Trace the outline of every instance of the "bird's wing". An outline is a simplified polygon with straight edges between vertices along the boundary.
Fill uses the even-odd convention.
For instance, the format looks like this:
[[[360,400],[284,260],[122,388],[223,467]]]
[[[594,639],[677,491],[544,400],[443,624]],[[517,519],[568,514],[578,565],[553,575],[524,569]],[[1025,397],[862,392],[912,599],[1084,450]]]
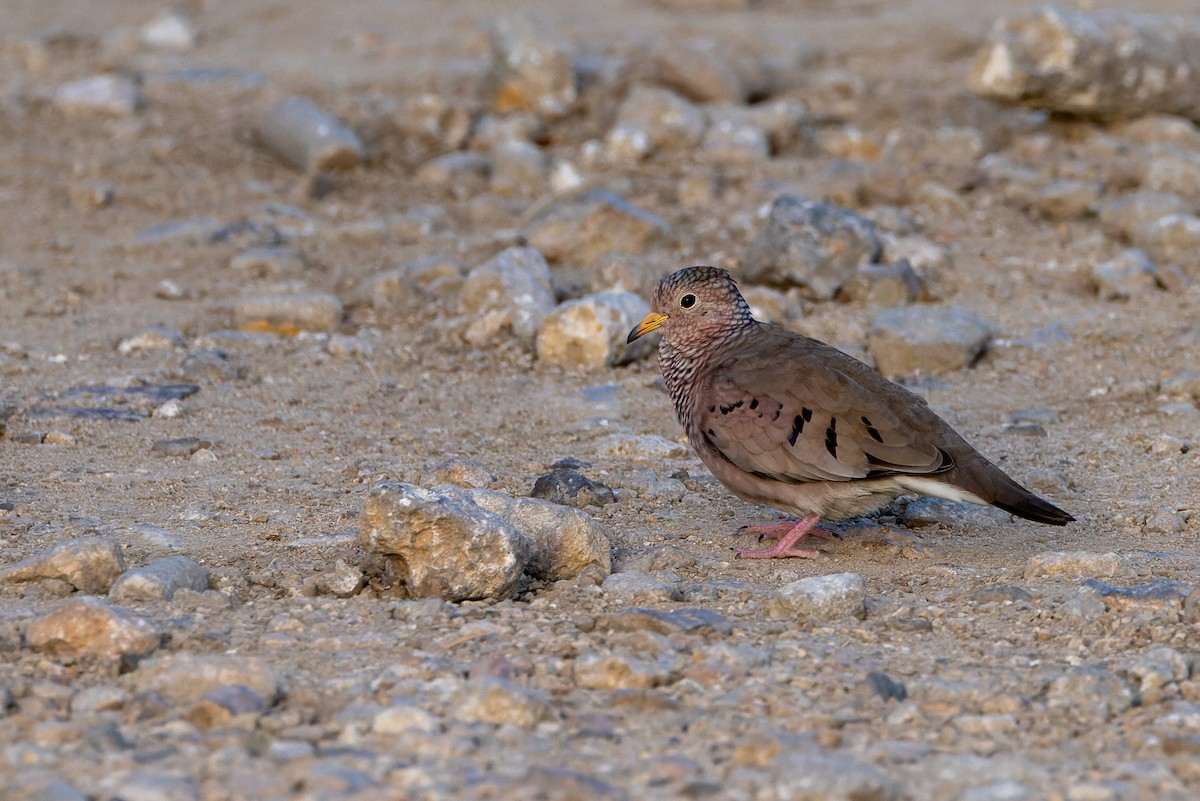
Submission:
[[[931,411],[926,415],[905,413],[915,402],[926,412],[922,401],[834,348],[766,325],[750,347],[735,348],[701,381],[696,410],[699,431],[725,458],[746,472],[788,482],[843,481],[895,474],[927,475],[950,469],[954,460],[937,444],[937,424],[944,425]]]

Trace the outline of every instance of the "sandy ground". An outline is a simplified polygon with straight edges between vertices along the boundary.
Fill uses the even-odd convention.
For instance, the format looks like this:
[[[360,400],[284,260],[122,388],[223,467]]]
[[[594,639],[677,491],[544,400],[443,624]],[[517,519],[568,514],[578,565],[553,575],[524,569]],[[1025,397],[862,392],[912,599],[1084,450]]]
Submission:
[[[532,770],[569,768],[576,785],[537,797],[1138,798],[1194,798],[1198,773],[1163,748],[1166,715],[1193,695],[1185,676],[1160,703],[1066,725],[1045,711],[1047,686],[1074,665],[1120,666],[1151,644],[1169,644],[1190,660],[1195,624],[1122,610],[1083,623],[1057,611],[1079,592],[1080,577],[1024,580],[1026,559],[1043,551],[1118,552],[1130,566],[1124,586],[1165,578],[1200,585],[1195,517],[1176,532],[1143,525],[1163,508],[1192,514],[1200,451],[1163,446],[1165,436],[1194,443],[1196,415],[1162,413],[1158,382],[1200,364],[1200,295],[1193,289],[1114,303],[1097,300],[1085,276],[1120,249],[1092,220],[1047,221],[982,192],[961,194],[957,205],[915,200],[907,210],[954,261],[933,289],[992,323],[997,340],[976,366],[918,386],[934,407],[1014,477],[1055,476],[1042,489],[1079,519],[1062,530],[966,510],[929,527],[896,529],[893,515],[851,530],[818,560],[733,561],[729,531],[771,514],[731,498],[689,454],[655,463],[597,454],[595,444],[612,431],[680,438],[667,397],[656,387],[654,359],[583,375],[542,364],[516,346],[472,350],[450,325],[454,300],[410,294],[382,311],[353,305],[356,288],[372,275],[418,258],[446,254],[474,267],[505,246],[534,196],[471,206],[411,181],[413,171],[378,137],[368,163],[336,178],[332,194],[309,200],[299,173],[253,145],[248,129],[266,102],[281,90],[301,92],[366,130],[373,104],[433,85],[486,56],[489,19],[532,13],[541,28],[592,53],[642,36],[715,35],[800,58],[817,77],[838,69],[863,85],[846,120],[876,142],[893,132],[975,125],[988,138],[1022,124],[966,89],[966,69],[995,15],[1033,3],[883,2],[766,2],[749,12],[678,13],[646,2],[188,3],[204,38],[190,53],[138,55],[147,73],[186,65],[258,69],[267,85],[186,87],[146,79],[146,107],[133,119],[65,118],[48,102],[55,85],[98,70],[97,45],[62,46],[39,71],[22,65],[19,43],[53,25],[88,38],[139,26],[162,9],[158,4],[8,1],[0,38],[0,338],[5,344],[0,401],[17,410],[0,445],[0,533],[5,564],[85,532],[116,536],[133,566],[161,551],[132,527],[158,525],[194,560],[251,578],[245,603],[184,615],[163,601],[137,610],[173,631],[172,651],[264,657],[292,691],[290,703],[325,731],[299,761],[245,747],[232,764],[282,781],[257,797],[485,797]],[[592,625],[627,604],[583,586],[532,587],[516,601],[416,617],[388,597],[306,598],[292,591],[336,560],[363,561],[354,533],[367,488],[381,478],[419,482],[449,454],[470,457],[496,476],[492,488],[523,496],[554,461],[571,456],[591,464],[585,472],[616,487],[635,468],[694,476],[682,501],[634,497],[591,511],[611,532],[615,569],[668,570],[681,585],[709,584],[711,596],[636,605],[710,607],[734,620],[727,665],[705,671],[722,636],[671,634],[652,647],[676,654],[676,677],[625,704],[564,678],[574,655],[643,649]],[[270,220],[269,203],[292,205],[316,222],[303,283],[349,303],[341,331],[371,343],[371,355],[332,356],[319,336],[242,341],[225,334],[244,283],[225,266],[248,242],[133,244],[138,231],[178,219]],[[373,735],[346,736],[354,703],[389,704],[377,680],[398,665],[454,679],[507,659],[512,680],[549,696],[555,722],[525,735],[494,727],[465,748],[451,690],[428,689],[443,751]],[[596,175],[667,219],[681,235],[662,263],[736,265],[750,231],[726,220],[747,219],[766,198],[765,180],[831,193],[830,156],[816,152],[744,174],[707,207],[683,207],[667,191],[685,167],[655,162]],[[34,769],[99,778],[160,766],[130,760],[43,736],[48,720],[76,726],[67,710],[26,705],[38,686],[117,684],[136,694],[137,676],[46,658],[18,646],[0,658],[0,683],[16,693],[0,777]],[[29,415],[42,400],[84,384],[181,380],[185,357],[207,347],[225,348],[241,377],[202,381],[179,418],[123,422]],[[861,573],[868,583],[868,619],[799,629],[769,618],[758,599],[791,580],[838,572]],[[773,786],[783,758],[810,750],[881,769],[895,786],[876,795],[807,795]],[[416,241],[337,235],[338,226],[426,205],[445,207],[451,230]],[[163,772],[187,777],[199,798],[239,797],[204,758],[222,747],[197,734],[160,763]],[[803,330],[860,349],[870,308],[805,302]],[[18,623],[59,603],[54,593],[23,585],[0,596],[0,617]],[[320,789],[312,763],[353,759],[377,790]],[[850,702],[868,669],[884,671],[909,685],[909,701]],[[135,754],[172,739],[162,720],[116,712]],[[121,355],[116,344],[154,324],[184,332],[180,347]],[[162,457],[150,452],[154,441],[187,436],[212,442],[213,461]],[[116,188],[112,205],[89,210],[71,202],[72,188],[92,179]],[[1031,406],[1055,412],[1044,436],[1025,436],[1003,424]],[[1021,584],[1031,598],[981,611],[977,591]],[[1044,123],[1057,142],[1085,138],[1088,124]],[[1009,716],[999,729],[946,726],[947,719]],[[1142,10],[1181,14],[1188,2],[1127,3]],[[47,742],[32,765],[20,763],[13,746]],[[780,742],[785,756],[746,753],[752,740]],[[1026,795],[969,794],[1008,779]],[[458,642],[464,622],[494,625],[494,631]],[[69,444],[26,444],[19,435],[50,432]],[[303,621],[302,632],[280,635],[279,615]],[[163,299],[160,282],[175,282],[184,297]],[[570,157],[583,145],[569,137],[554,146]],[[79,785],[92,799],[118,796]],[[411,777],[426,768],[432,791]],[[930,629],[894,623],[921,618]]]

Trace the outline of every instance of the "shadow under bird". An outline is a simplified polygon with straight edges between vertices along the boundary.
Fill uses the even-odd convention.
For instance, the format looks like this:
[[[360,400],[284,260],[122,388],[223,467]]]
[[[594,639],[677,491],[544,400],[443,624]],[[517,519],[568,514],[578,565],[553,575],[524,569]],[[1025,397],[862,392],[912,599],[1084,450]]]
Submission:
[[[721,268],[699,266],[682,269],[660,281],[650,312],[628,335],[628,342],[661,328],[660,368],[691,445],[716,478],[739,498],[794,514],[799,520],[743,528],[778,542],[766,549],[735,549],[738,558],[813,557],[819,552],[795,547],[803,536],[832,536],[815,527],[821,517],[840,518],[868,513],[900,494],[924,494],[957,501],[992,505],[1021,517],[1052,525],[1064,525],[1075,518],[1022,486],[981,455],[919,397],[831,346],[755,319],[730,274]]]

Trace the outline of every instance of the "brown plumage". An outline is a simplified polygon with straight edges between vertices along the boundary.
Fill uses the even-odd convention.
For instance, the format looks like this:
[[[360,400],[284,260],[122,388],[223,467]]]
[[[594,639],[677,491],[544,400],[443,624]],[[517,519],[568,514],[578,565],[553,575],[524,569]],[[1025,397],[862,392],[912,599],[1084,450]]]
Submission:
[[[712,267],[689,267],[662,280],[655,294],[652,312],[629,334],[629,341],[661,327],[660,367],[680,420],[695,451],[716,477],[738,497],[800,516],[799,522],[752,528],[780,540],[772,549],[738,551],[739,557],[812,556],[816,552],[792,547],[804,535],[822,533],[813,527],[820,517],[848,517],[872,511],[899,494],[914,493],[995,506],[1026,519],[1061,526],[1075,518],[1018,484],[980,454],[929,408],[925,401],[855,359],[823,343],[754,319],[728,271]]]

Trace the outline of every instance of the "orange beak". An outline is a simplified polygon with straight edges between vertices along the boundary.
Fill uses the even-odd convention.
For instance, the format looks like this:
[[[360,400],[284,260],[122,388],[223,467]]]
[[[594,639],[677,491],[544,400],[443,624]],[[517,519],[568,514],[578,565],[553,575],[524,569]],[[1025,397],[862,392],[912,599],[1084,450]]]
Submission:
[[[627,344],[631,343],[646,334],[662,326],[669,318],[668,316],[652,310],[629,334],[627,338]]]

